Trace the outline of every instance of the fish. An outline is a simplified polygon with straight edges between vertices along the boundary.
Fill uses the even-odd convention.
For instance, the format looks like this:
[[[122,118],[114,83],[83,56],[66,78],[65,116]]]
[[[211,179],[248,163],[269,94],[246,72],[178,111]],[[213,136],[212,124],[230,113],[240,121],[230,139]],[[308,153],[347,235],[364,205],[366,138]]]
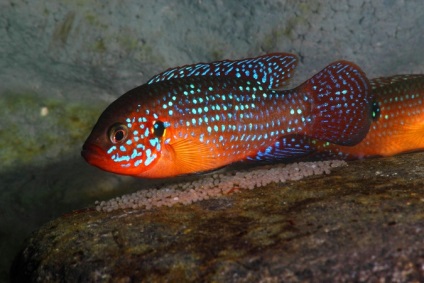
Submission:
[[[355,145],[365,137],[371,125],[373,95],[369,81],[364,72],[354,63],[342,60],[332,63],[295,88],[287,89],[298,62],[297,56],[289,53],[273,53],[252,58],[201,63],[172,68],[154,76],[144,84],[125,93],[109,105],[100,116],[83,146],[81,155],[90,164],[108,172],[143,178],[162,178],[201,173],[217,169],[236,162],[264,162],[284,160],[310,154],[308,146],[300,148],[290,147],[284,142],[290,137],[297,135],[345,146]]]
[[[312,139],[308,139],[304,137],[298,137],[296,141],[292,141],[293,144],[304,145],[308,145],[308,148],[313,147],[313,154],[310,156],[316,159],[339,159],[350,160],[374,157],[385,157],[408,152],[424,150],[424,75],[420,74],[414,74],[412,75],[398,75],[387,77],[376,78],[370,80],[371,87],[375,96],[375,100],[373,106],[373,120],[370,130],[364,139],[356,145],[350,147]]]

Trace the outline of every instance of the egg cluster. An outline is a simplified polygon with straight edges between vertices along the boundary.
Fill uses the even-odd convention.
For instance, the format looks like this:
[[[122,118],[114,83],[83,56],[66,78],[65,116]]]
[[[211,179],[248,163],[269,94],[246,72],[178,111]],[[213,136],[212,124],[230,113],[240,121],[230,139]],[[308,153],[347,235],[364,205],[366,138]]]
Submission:
[[[307,162],[294,163],[286,165],[267,166],[266,168],[253,170],[239,171],[235,173],[217,174],[210,175],[195,181],[169,185],[161,188],[151,188],[143,189],[135,193],[119,197],[106,201],[96,202],[96,210],[108,212],[119,209],[150,209],[154,207],[169,206],[177,204],[187,205],[197,201],[218,197],[233,192],[237,192],[244,189],[252,189],[265,186],[271,183],[282,183],[301,179],[308,176],[324,174],[329,174],[332,168],[348,165],[345,161],[337,160],[331,160],[329,161]]]

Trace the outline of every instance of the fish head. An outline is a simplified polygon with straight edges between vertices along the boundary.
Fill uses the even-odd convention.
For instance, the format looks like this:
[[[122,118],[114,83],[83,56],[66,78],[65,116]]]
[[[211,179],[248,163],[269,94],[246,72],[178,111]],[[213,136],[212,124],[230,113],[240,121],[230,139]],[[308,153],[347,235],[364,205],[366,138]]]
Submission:
[[[167,141],[166,136],[167,136],[166,129],[169,125],[168,121],[163,121],[159,116],[146,105],[141,102],[136,100],[136,96],[125,94],[119,98],[114,102],[103,112],[83,146],[81,154],[88,163],[101,169],[110,172],[124,175],[128,175],[144,177],[143,174],[153,168],[160,158],[164,145]]]

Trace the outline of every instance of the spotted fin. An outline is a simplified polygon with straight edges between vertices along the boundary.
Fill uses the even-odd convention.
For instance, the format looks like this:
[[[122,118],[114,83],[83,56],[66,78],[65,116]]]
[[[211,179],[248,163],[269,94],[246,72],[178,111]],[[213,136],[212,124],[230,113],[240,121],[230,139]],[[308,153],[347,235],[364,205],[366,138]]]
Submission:
[[[307,118],[312,122],[306,127],[304,135],[340,145],[354,145],[360,142],[367,134],[372,121],[372,116],[374,96],[371,90],[369,81],[362,70],[356,64],[346,61],[338,61],[331,64],[298,87],[296,91],[304,93],[306,98],[311,99],[311,116]]]
[[[249,79],[254,80],[258,80],[269,89],[277,89],[287,84],[291,78],[297,65],[297,56],[287,53],[275,53],[254,58],[250,58],[241,60],[226,60],[209,63],[201,63],[168,69],[168,70],[152,77],[147,83],[148,84],[179,78],[205,76],[215,76],[217,77],[224,76]]]

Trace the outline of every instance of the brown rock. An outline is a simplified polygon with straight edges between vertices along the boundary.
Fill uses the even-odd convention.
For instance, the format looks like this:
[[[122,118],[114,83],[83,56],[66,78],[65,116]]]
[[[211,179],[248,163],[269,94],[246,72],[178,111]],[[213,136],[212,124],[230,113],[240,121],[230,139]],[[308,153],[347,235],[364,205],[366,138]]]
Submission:
[[[422,164],[424,153],[418,153],[389,158],[375,159],[351,162],[348,167],[337,168],[330,175],[314,176],[299,181],[282,184],[273,184],[265,187],[195,203],[190,205],[154,208],[150,210],[117,210],[109,213],[96,211],[92,209],[77,211],[59,218],[45,225],[28,240],[26,247],[17,257],[12,268],[12,278],[14,282],[38,281],[43,282],[141,282],[165,281],[172,282],[199,282],[203,281],[226,282],[270,282],[377,281],[382,280],[400,282],[409,281],[424,282],[424,168]]]

